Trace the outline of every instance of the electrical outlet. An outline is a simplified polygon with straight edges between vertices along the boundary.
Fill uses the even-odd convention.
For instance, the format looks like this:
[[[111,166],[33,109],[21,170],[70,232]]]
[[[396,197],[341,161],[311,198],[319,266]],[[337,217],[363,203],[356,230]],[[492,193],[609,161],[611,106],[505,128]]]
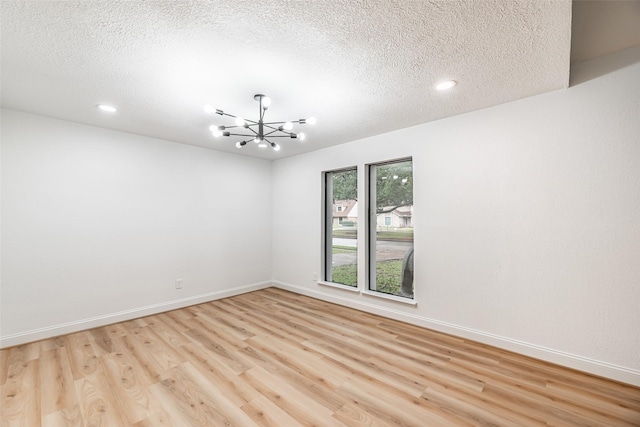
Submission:
[[[312,272],[312,280],[315,282],[319,281],[318,280],[318,274],[314,272],[313,274]]]
[[[175,282],[175,289],[182,289],[183,285],[182,283],[182,279],[176,279]]]

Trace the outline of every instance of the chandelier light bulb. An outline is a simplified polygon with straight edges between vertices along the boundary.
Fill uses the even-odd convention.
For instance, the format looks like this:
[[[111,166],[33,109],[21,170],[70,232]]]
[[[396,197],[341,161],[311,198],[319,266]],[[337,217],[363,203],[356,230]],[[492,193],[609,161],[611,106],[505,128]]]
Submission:
[[[268,96],[263,96],[262,99],[262,105],[265,110],[271,105],[271,98],[267,97]]]
[[[280,151],[280,147],[279,145],[274,143],[272,146],[272,147],[274,150],[275,151]]]
[[[304,141],[306,139],[306,135],[305,134],[301,132],[301,133],[298,134],[298,138],[302,141]]]
[[[212,125],[211,127],[210,125],[210,130],[213,136],[216,137],[222,136],[222,131],[217,127],[219,126]]]
[[[313,125],[316,124],[317,121],[315,117],[311,117],[307,119],[306,118],[306,123]]]
[[[258,143],[258,147],[261,148],[266,148],[267,146],[267,144],[263,142],[262,141],[259,145]]]
[[[241,149],[243,146],[242,142],[238,141],[240,142],[238,142],[234,145],[239,149]]]
[[[206,113],[213,114],[217,111],[216,110],[213,106],[209,105],[205,105],[204,108],[204,110]]]
[[[293,126],[292,122],[288,121],[284,123],[282,127],[285,130],[290,130],[294,127]]]
[[[244,126],[245,124],[245,120],[241,117],[236,117],[235,122],[238,126]]]

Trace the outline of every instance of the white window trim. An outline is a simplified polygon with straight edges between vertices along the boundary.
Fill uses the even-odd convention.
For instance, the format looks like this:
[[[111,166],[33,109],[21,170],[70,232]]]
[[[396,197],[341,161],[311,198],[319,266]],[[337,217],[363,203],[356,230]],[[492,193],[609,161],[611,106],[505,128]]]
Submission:
[[[396,296],[391,294],[388,294],[377,291],[365,290],[361,290],[361,294],[370,296],[389,300],[410,305],[417,306],[417,302],[414,295],[413,299],[405,297]]]
[[[330,282],[319,280],[317,283],[320,285],[327,286],[344,290],[353,292],[357,293],[361,292],[358,286],[350,286],[338,283]]]
[[[416,306],[417,302],[415,288],[413,298],[402,297],[381,292],[371,289],[371,276],[376,274],[376,249],[371,247],[371,242],[377,239],[376,231],[377,229],[377,218],[378,214],[372,209],[370,209],[372,194],[376,193],[376,184],[371,178],[371,167],[405,161],[411,161],[413,164],[413,157],[400,158],[383,162],[378,162],[365,164],[363,170],[365,175],[364,178],[365,203],[368,214],[365,214],[365,218],[368,218],[365,231],[366,240],[364,245],[365,265],[366,277],[365,275],[364,285],[361,289],[361,294],[390,300]]]

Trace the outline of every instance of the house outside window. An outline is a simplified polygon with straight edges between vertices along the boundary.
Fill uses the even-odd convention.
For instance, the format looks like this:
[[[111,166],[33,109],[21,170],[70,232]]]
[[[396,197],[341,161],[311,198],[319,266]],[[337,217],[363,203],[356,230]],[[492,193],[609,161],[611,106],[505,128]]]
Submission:
[[[324,247],[323,254],[323,270],[322,281],[352,287],[357,287],[357,222],[358,218],[357,197],[357,168],[350,168],[342,170],[324,172],[324,199],[323,242]]]
[[[413,274],[414,270],[413,255],[413,185],[412,158],[367,165],[367,177],[369,186],[367,203],[369,215],[367,225],[368,291],[412,299],[414,298]]]

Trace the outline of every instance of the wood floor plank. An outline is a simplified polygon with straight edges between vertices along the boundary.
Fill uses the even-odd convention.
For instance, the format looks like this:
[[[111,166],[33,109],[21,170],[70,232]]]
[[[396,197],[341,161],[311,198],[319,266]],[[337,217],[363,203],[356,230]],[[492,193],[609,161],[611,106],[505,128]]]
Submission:
[[[333,411],[337,410],[344,404],[344,400],[337,396],[332,388],[322,381],[314,381],[314,378],[306,375],[306,372],[300,373],[290,367],[289,363],[278,355],[273,355],[269,350],[269,345],[262,345],[258,343],[252,347],[252,353],[255,354],[259,351],[261,356],[251,360],[260,367],[279,378],[284,379],[302,394],[310,398],[325,407]],[[256,343],[256,340],[250,341],[250,343]]]
[[[176,349],[164,340],[162,336],[155,332],[152,327],[142,327],[138,339],[141,340],[145,348],[145,353],[151,355],[151,360],[160,371],[172,368],[179,365],[184,362],[184,359]]]
[[[342,348],[335,345],[320,343],[316,341],[307,341],[305,345],[323,354],[327,357],[331,359],[337,360],[357,372],[363,373],[391,386],[396,387],[410,395],[417,397],[421,395],[425,387],[418,384],[402,375],[382,369],[365,358],[360,357],[358,354]]]
[[[260,396],[255,390],[242,381],[234,371],[223,364],[217,362],[206,349],[193,344],[189,344],[182,347],[183,352],[185,359],[202,372],[213,382],[226,391],[227,397],[233,401],[238,406],[242,406]]]
[[[337,420],[348,426],[386,427],[390,427],[399,425],[395,422],[390,422],[363,407],[358,403],[347,402],[337,411],[333,415]]]
[[[54,412],[42,417],[42,427],[81,427],[85,425],[84,423],[79,405],[76,405]]]
[[[108,332],[107,326],[102,328],[98,328],[92,329],[88,331],[90,339],[93,345],[94,352],[98,355],[102,355],[112,353],[114,350],[112,340],[112,336]]]
[[[151,316],[144,319],[148,324],[147,328],[152,329],[157,335],[162,337],[166,343],[170,345],[173,348],[178,347],[182,345],[191,343],[191,341],[179,331],[175,328],[170,319],[160,313],[159,315]]]
[[[248,427],[254,424],[251,419],[228,395],[227,389],[220,388],[218,383],[209,379],[204,373],[188,362],[179,367],[201,390],[206,390],[209,399],[214,408],[226,417],[226,423],[221,425],[226,425],[244,427]]]
[[[331,426],[345,426],[342,423],[332,417],[333,411],[310,398],[305,395],[301,394],[290,384],[286,381],[266,371],[259,367],[255,367],[242,373],[242,377],[249,384],[300,423],[304,425]]]
[[[67,355],[72,374],[74,380],[78,380],[88,375],[95,373],[98,367],[98,358],[90,341],[88,332],[84,331],[65,336]]]
[[[40,350],[39,348],[40,354],[41,354],[46,351],[56,348],[63,347],[65,347],[66,343],[65,342],[64,337],[56,337],[48,339],[47,339],[40,341]]]
[[[39,379],[40,389],[41,411],[43,416],[72,407],[76,404],[77,400],[73,378],[65,347],[60,348],[56,347],[41,354],[40,361],[40,377]]]
[[[237,406],[235,412],[227,412],[223,409],[234,407],[231,403],[225,404],[221,393],[216,391],[212,383],[206,384],[199,380],[197,370],[190,367],[189,362],[169,370],[164,373],[165,378],[159,383],[151,387],[164,403],[165,409],[169,412],[177,415],[184,425],[201,426],[250,426],[254,424],[246,414]]]
[[[125,416],[124,409],[120,407],[106,378],[99,369],[96,373],[84,377],[75,381],[76,392],[78,397],[80,408],[85,425],[105,427],[110,426],[127,426],[129,424]]]
[[[113,395],[117,401],[120,410],[129,423],[133,424],[148,418],[154,413],[153,400],[150,396],[147,390],[147,384],[143,375],[138,375],[134,365],[125,354],[115,352],[102,357],[105,376],[109,385]]]
[[[242,304],[234,300],[224,301],[226,304],[223,306],[214,306],[218,310],[223,310],[238,321],[249,326],[252,331],[257,335],[263,335],[274,336],[281,340],[301,342],[308,338],[304,335],[300,334],[282,324],[282,321],[269,315],[267,311],[258,307],[253,309]]]
[[[376,390],[356,386],[349,382],[347,382],[338,389],[337,393],[347,399],[353,404],[365,408],[368,413],[372,414],[375,418],[394,425],[411,427],[420,425],[439,426],[451,425],[451,422],[447,421],[436,416],[432,413],[427,412],[416,414],[417,410],[406,412],[404,407],[400,409],[387,399],[388,396],[383,395]]]
[[[192,329],[185,332],[185,335],[189,336],[197,344],[209,350],[211,357],[217,359],[220,363],[225,364],[233,369],[238,374],[250,369],[251,365],[248,363],[234,351],[235,343],[229,344],[230,338],[221,338],[223,335],[216,332],[203,322],[199,321],[197,325]]]
[[[0,349],[0,387],[6,383],[8,371],[9,357],[10,349]]]
[[[135,371],[138,379],[148,386],[158,382],[163,370],[153,359],[151,354],[147,352],[147,349],[141,339],[142,337],[139,335],[128,335],[121,337],[117,337],[113,338],[113,342],[115,351],[113,354],[119,357],[126,357],[129,362]]]
[[[524,416],[517,412],[512,412],[501,402],[496,403],[489,401],[485,395],[470,393],[466,390],[459,389],[455,387],[444,387],[436,385],[428,388],[423,394],[422,398],[460,417],[468,420],[478,426],[543,426],[547,423],[531,416]]]
[[[336,374],[335,370],[327,369],[323,369],[323,363],[324,355],[312,351],[303,345],[295,342],[290,343],[283,341],[274,342],[274,341],[265,336],[259,336],[251,339],[251,343],[261,351],[270,355],[280,363],[288,367],[301,375],[318,383],[324,384],[334,389],[343,384],[346,380],[345,375]]]
[[[265,397],[261,395],[241,406],[241,409],[258,425],[262,427],[280,427],[284,426],[291,427],[301,426],[304,424],[301,424],[272,402]]]
[[[3,427],[23,426],[25,427],[36,426],[40,424],[41,418],[39,388],[39,359],[29,360],[24,360],[29,357],[28,353],[18,350],[14,358],[10,358],[11,362],[8,367],[9,374],[6,382],[2,389],[2,399],[0,402],[0,419]]]
[[[76,426],[188,427],[193,426],[386,426],[610,426],[640,426],[640,389],[450,335],[440,333],[270,287],[262,290],[7,349],[0,350],[0,426]]]

